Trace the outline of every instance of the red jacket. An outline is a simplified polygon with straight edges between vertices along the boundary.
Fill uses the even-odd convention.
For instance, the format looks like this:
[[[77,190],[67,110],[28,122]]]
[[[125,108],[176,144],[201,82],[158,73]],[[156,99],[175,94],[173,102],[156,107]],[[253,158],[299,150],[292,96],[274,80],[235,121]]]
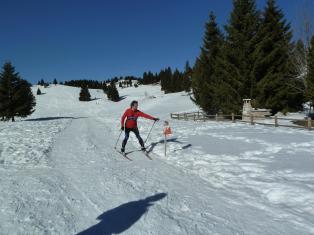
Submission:
[[[154,120],[154,117],[153,117],[138,110],[133,111],[131,108],[128,108],[124,113],[121,119],[121,125],[122,127],[126,126],[125,127],[130,129],[137,128],[137,121],[138,117],[142,117],[147,119]],[[126,118],[126,123],[125,121]],[[124,124],[125,122],[125,126]]]

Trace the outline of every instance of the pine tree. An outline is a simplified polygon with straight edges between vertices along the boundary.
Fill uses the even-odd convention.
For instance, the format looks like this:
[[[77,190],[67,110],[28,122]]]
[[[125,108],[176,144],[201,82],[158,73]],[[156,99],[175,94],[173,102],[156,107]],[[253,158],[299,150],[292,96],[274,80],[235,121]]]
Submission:
[[[79,99],[81,101],[91,101],[91,96],[87,87],[85,86],[83,87],[82,87],[80,92]]]
[[[170,87],[169,91],[172,92],[177,92],[181,91],[181,75],[177,68],[173,74]]]
[[[105,82],[103,82],[102,87],[102,88],[105,94],[106,92],[107,94],[108,88],[107,83]]]
[[[108,89],[107,96],[109,100],[116,102],[120,101],[120,98],[119,93],[116,87],[115,82],[113,79],[110,83],[110,86],[109,84]]]
[[[165,93],[169,93],[171,89],[172,74],[172,71],[170,67],[169,67],[164,70],[162,70],[159,74],[159,76],[161,80],[161,90],[165,91]]]
[[[34,112],[34,108],[36,104],[34,96],[31,89],[31,84],[25,80],[21,79],[19,75],[15,70],[11,63],[5,63],[2,71],[0,75],[0,116],[2,120],[10,120],[15,121],[15,116],[24,117],[28,116]]]
[[[59,84],[58,83],[56,78],[54,78],[53,83],[55,85]]]
[[[314,35],[311,40],[309,51],[307,59],[308,69],[308,73],[306,79],[306,83],[307,87],[306,92],[306,97],[310,102],[312,107],[314,104]]]
[[[291,32],[290,25],[286,23],[282,10],[277,7],[275,0],[268,0],[267,5],[263,13],[261,25],[259,31],[259,35],[262,35],[259,43],[255,52],[256,60],[255,62],[254,73],[257,83],[257,95],[256,100],[258,105],[264,107],[271,109],[273,114],[277,113],[279,111],[294,111],[300,109],[303,101],[302,97],[302,93],[296,91],[290,83],[289,77],[291,72],[291,62],[290,58],[292,33]]]
[[[42,93],[39,87],[37,90],[37,95],[41,95]]]
[[[233,10],[230,16],[229,24],[225,26],[227,34],[225,49],[224,53],[226,53],[225,60],[227,66],[228,66],[227,81],[235,80],[234,85],[242,99],[254,97],[255,89],[255,78],[252,72],[255,60],[253,55],[256,47],[257,33],[260,21],[259,13],[256,8],[255,0],[233,0]],[[241,99],[239,107],[243,105]]]
[[[216,107],[221,104],[214,105],[213,102],[214,79],[214,75],[216,68],[217,58],[220,52],[223,42],[223,37],[216,22],[216,18],[214,14],[210,12],[209,21],[206,25],[205,30],[205,35],[203,41],[203,45],[201,49],[201,54],[197,59],[193,70],[192,77],[192,81],[193,99],[205,112],[210,113],[216,113],[218,108]]]
[[[40,81],[40,85],[43,86],[45,85],[45,83],[44,79],[41,79]]]
[[[187,92],[190,92],[191,86],[191,82],[192,70],[190,66],[188,61],[187,61],[185,66],[185,70],[183,74],[183,78],[182,85],[183,90]]]

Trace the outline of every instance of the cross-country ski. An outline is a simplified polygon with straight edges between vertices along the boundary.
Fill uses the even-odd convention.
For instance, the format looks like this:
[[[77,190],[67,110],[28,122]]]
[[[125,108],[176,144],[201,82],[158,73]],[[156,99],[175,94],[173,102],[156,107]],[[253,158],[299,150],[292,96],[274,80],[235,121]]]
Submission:
[[[118,150],[116,150],[117,152],[118,153],[128,160],[130,161],[134,161],[126,155],[128,155],[128,154],[124,152],[122,152]]]

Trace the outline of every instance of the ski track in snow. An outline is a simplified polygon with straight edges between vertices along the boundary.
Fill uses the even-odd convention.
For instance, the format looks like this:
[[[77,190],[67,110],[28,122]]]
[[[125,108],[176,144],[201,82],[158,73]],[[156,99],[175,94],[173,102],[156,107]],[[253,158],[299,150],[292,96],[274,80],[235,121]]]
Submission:
[[[182,93],[164,95],[159,91],[159,87],[145,86],[120,90],[120,95],[126,95],[126,99],[118,103],[112,103],[104,99],[87,103],[77,102],[79,89],[60,86],[43,89],[46,94],[37,98],[37,111],[26,121],[19,121],[15,123],[0,123],[0,234],[76,234],[85,230],[82,234],[95,234],[100,228],[105,230],[102,234],[287,234],[314,234],[314,173],[313,169],[314,157],[314,133],[302,130],[226,123],[170,121],[174,134],[168,142],[168,158],[163,157],[162,121],[157,124],[148,141],[148,149],[152,151],[153,162],[149,160],[140,152],[130,153],[131,163],[112,149],[119,132],[120,115],[133,99],[139,100],[141,110],[169,120],[169,112],[197,110],[188,97]],[[140,131],[144,140],[153,122],[146,120],[139,120]],[[138,149],[138,144],[136,138],[131,135],[127,150]],[[105,98],[101,91],[91,90],[92,97]],[[156,98],[144,96],[145,91]]]

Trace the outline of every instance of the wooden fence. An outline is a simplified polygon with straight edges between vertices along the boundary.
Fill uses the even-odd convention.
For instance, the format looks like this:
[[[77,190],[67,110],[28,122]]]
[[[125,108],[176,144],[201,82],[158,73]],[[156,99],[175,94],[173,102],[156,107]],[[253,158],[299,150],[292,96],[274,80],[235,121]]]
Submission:
[[[216,122],[222,121],[235,123],[238,122],[245,123],[249,123],[252,125],[258,124],[261,125],[279,127],[288,127],[295,128],[312,130],[312,127],[314,123],[311,118],[305,119],[293,119],[277,117],[277,116],[263,118],[251,115],[249,116],[236,115],[232,113],[231,115],[215,114],[217,115],[208,115],[202,112],[188,112],[184,113],[170,113],[171,119],[184,120],[189,121],[187,120],[200,121],[218,121]]]

